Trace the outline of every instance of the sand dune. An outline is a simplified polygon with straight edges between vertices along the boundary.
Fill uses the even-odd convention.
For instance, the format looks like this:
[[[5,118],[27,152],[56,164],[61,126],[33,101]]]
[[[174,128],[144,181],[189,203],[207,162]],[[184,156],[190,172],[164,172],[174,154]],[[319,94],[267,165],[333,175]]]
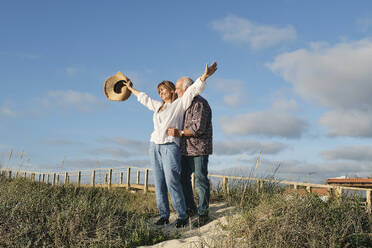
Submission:
[[[180,238],[166,241],[150,246],[142,246],[140,247],[167,248],[181,248],[198,247],[202,247],[202,243],[206,244],[210,244],[216,242],[224,236],[228,234],[222,230],[221,226],[227,223],[227,219],[232,215],[234,211],[234,207],[228,207],[226,203],[216,203],[210,205],[210,213],[211,221],[205,225],[199,228],[191,228],[190,224],[181,230],[174,227],[174,224],[176,220],[176,216],[175,213],[172,213],[170,219],[170,224],[163,227],[161,227],[162,231],[169,233],[180,233]],[[198,217],[193,217],[189,222],[195,221]],[[154,228],[160,228],[154,225],[150,225]],[[156,222],[156,218],[152,220]]]

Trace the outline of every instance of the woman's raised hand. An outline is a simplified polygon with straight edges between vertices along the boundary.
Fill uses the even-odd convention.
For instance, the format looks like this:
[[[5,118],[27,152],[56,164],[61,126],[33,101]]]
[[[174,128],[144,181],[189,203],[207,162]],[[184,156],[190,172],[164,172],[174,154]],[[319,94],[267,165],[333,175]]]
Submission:
[[[132,87],[133,85],[130,79],[126,77],[125,76],[125,80],[126,82],[124,84],[130,92],[131,91],[135,96],[139,96],[137,95],[141,92]]]

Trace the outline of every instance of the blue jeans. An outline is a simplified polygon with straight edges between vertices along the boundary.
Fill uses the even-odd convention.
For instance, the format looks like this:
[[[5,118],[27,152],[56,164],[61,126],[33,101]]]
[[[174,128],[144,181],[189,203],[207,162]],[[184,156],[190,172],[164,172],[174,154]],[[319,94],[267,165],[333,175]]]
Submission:
[[[191,176],[193,172],[195,175],[195,185],[199,198],[198,206],[197,210],[199,215],[208,215],[209,204],[210,194],[210,185],[208,177],[208,155],[203,155],[199,156],[182,156],[181,161],[182,168],[181,177],[181,181],[183,188],[184,195],[186,203],[187,210],[196,210],[191,182]]]
[[[187,218],[186,207],[182,187],[180,180],[181,170],[181,156],[180,149],[176,143],[156,144],[151,142],[149,151],[150,157],[150,161],[153,167],[154,175],[155,189],[157,206],[161,217],[169,218],[170,212],[168,197],[168,190],[171,197],[173,207],[177,213],[179,219],[183,219]]]

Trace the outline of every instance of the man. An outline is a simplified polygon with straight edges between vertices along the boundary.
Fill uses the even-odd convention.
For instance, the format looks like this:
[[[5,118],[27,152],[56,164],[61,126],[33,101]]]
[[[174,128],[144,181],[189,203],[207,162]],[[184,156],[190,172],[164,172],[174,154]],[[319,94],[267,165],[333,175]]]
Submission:
[[[186,110],[184,118],[184,126],[183,130],[172,128],[167,129],[168,135],[182,138],[180,143],[182,156],[181,161],[182,168],[181,175],[181,180],[187,208],[189,215],[193,215],[197,210],[198,214],[198,221],[194,223],[194,226],[200,227],[209,221],[208,213],[210,194],[210,185],[208,177],[208,159],[210,154],[212,154],[212,114],[211,109],[207,101],[199,95],[194,98],[190,107]],[[180,98],[186,90],[193,82],[190,78],[185,77],[178,80],[176,84],[176,93]],[[195,184],[199,198],[198,207],[196,209],[191,183],[191,176],[193,172],[195,175]],[[211,67],[217,70],[217,64],[213,63]]]

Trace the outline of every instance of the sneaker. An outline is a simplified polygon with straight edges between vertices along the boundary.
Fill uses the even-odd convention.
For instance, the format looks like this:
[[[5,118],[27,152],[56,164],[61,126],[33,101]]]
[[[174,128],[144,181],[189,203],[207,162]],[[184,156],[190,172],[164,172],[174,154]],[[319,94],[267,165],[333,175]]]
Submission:
[[[162,225],[169,224],[169,219],[164,217],[162,217],[157,221],[156,220],[155,225]]]
[[[199,215],[199,216],[196,222],[193,223],[193,227],[200,227],[206,224],[206,222],[207,224],[209,220],[209,216],[207,215]]]
[[[175,226],[177,228],[184,227],[186,226],[188,222],[188,218],[184,218],[186,219],[177,219]]]

